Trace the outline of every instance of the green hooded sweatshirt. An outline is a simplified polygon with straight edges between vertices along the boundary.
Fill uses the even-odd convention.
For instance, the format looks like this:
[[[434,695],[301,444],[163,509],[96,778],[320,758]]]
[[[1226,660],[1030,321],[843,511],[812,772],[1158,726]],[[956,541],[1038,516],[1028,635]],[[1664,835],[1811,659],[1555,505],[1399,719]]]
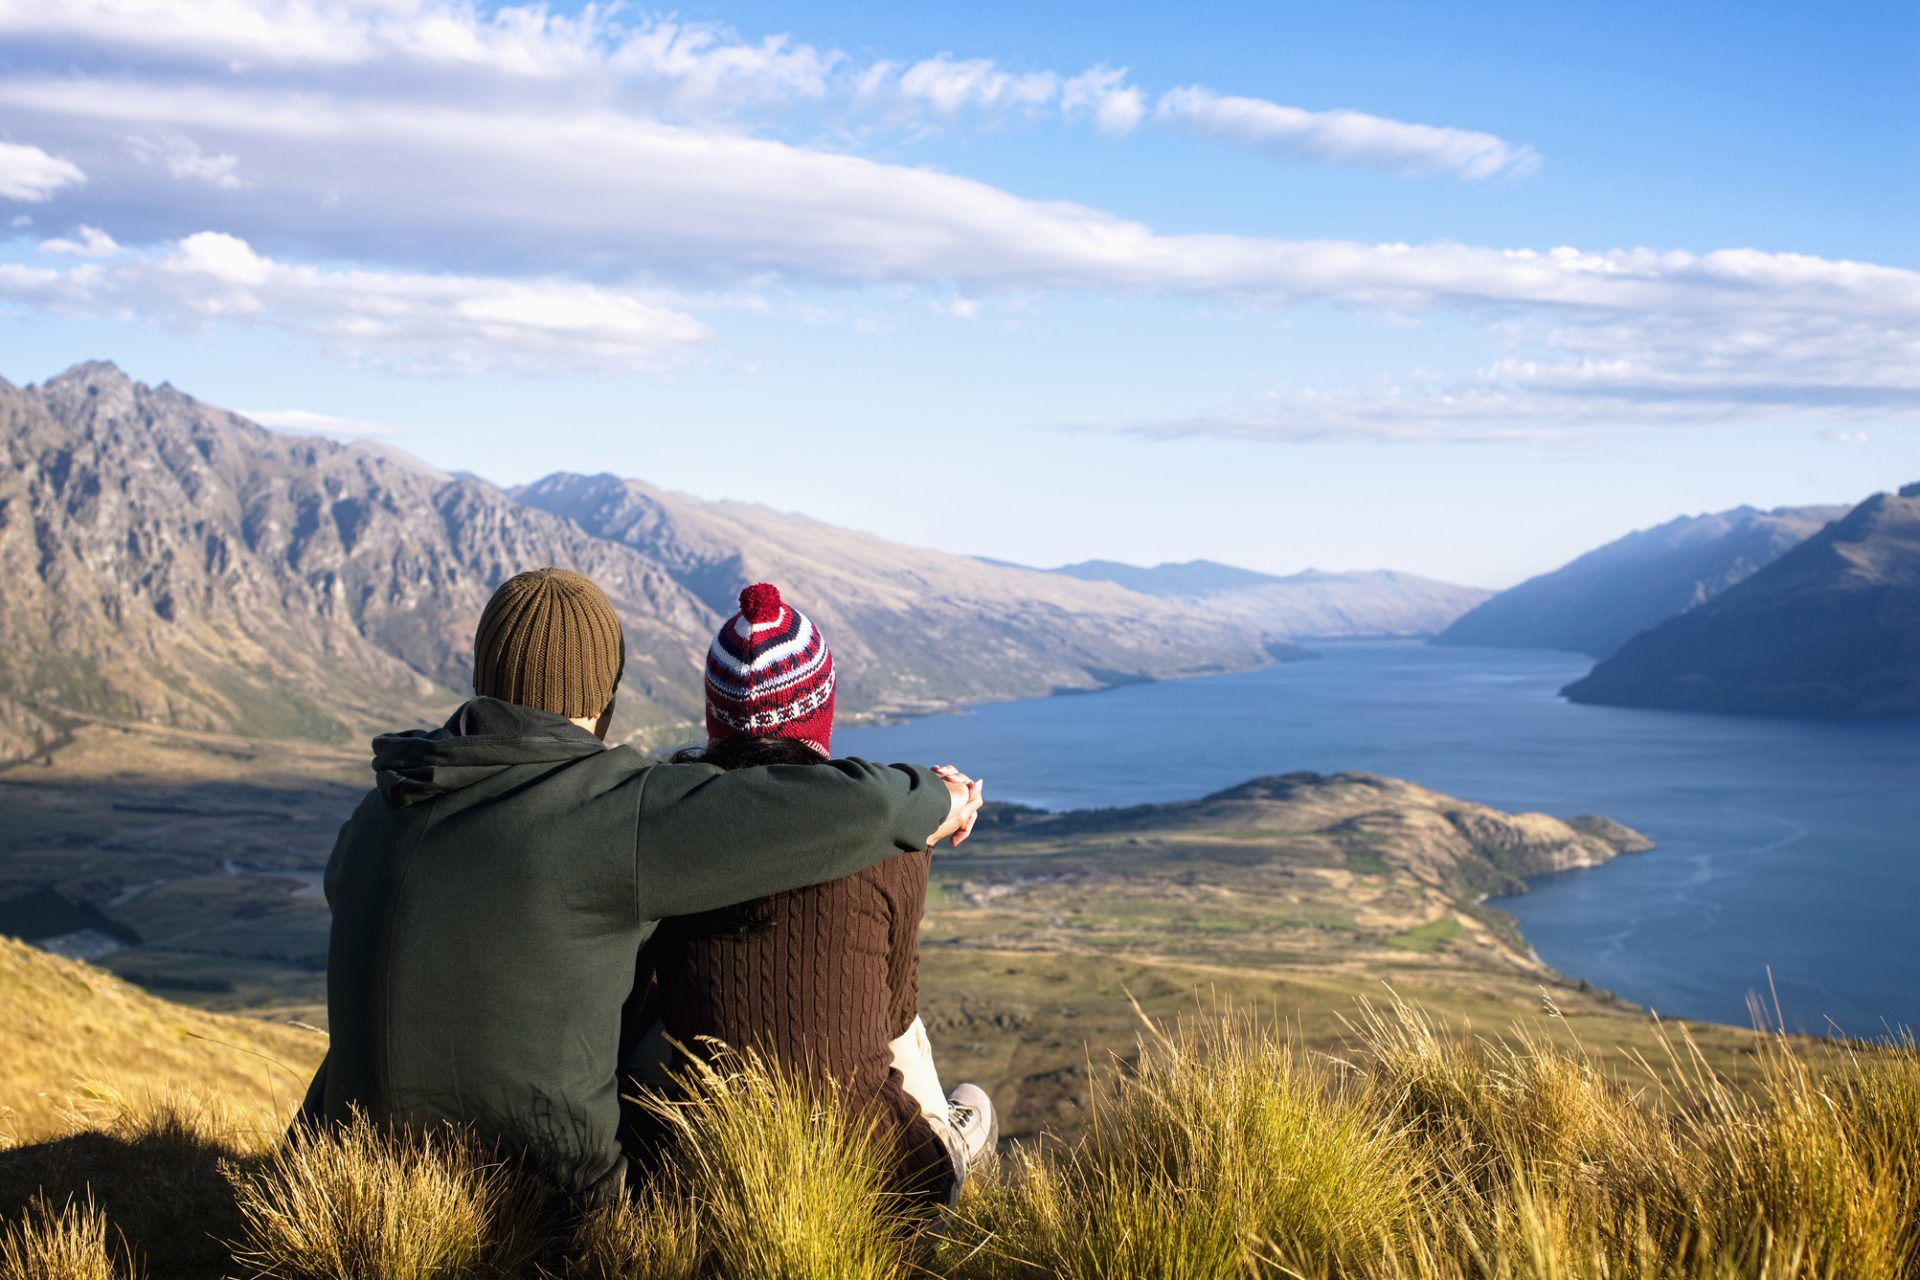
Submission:
[[[624,1175],[616,1075],[622,1007],[633,989],[636,956],[661,917],[691,914],[852,874],[896,854],[922,849],[950,812],[946,786],[927,769],[857,760],[736,770],[652,761],[625,747],[610,748],[560,716],[482,697],[465,705],[441,729],[384,735],[373,742],[377,784],[339,834],[324,880],[333,913],[327,986],[331,1044],[302,1109],[307,1120],[343,1121],[356,1109],[379,1121],[454,1120],[531,1159],[563,1189],[590,1194],[615,1186]]]

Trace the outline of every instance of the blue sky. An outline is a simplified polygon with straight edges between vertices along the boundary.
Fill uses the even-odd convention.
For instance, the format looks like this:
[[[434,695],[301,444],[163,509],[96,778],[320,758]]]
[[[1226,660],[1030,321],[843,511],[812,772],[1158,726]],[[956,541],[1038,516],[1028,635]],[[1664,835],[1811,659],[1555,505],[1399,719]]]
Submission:
[[[27,383],[94,356],[283,427],[369,436],[508,484],[561,468],[615,471],[704,495],[761,501],[926,545],[1047,565],[1097,555],[1144,562],[1205,556],[1266,569],[1390,567],[1498,587],[1680,511],[1851,499],[1920,478],[1920,15],[1915,6],[1278,4],[1035,6],[704,5],[680,9],[476,6],[461,0],[0,0],[0,376]]]

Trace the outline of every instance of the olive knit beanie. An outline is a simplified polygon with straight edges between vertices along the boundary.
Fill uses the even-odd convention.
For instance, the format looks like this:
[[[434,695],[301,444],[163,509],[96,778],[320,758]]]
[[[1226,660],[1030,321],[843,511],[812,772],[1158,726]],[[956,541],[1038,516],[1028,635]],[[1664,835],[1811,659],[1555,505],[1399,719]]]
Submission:
[[[566,570],[551,567],[520,573],[500,585],[484,608],[475,636],[474,689],[477,694],[573,718],[598,715],[611,703],[624,669],[624,639],[619,619],[605,594],[588,578]]]

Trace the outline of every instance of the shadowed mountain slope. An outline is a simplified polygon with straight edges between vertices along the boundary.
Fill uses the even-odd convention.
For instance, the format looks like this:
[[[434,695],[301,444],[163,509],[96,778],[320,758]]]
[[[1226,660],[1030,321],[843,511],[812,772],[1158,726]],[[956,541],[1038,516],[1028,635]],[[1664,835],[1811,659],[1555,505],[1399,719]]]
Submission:
[[[1920,484],[1870,498],[1768,566],[1700,606],[1640,634],[1564,691],[1573,701],[1650,707],[1795,714],[1920,712]]]
[[[1445,645],[1558,649],[1607,658],[1633,636],[1712,597],[1769,564],[1846,511],[1844,507],[1813,506],[1762,511],[1749,507],[1708,515],[1685,517],[1617,539],[1551,572],[1523,582],[1476,607],[1437,636],[1434,643]]]
[[[560,473],[514,491],[519,500],[663,564],[682,586],[719,615],[732,613],[741,584],[771,580],[823,628],[835,653],[844,706],[879,711],[936,710],[972,702],[1094,688],[1114,682],[1251,667],[1266,659],[1258,639],[1196,610],[1120,588],[905,545],[751,503],[705,501],[626,478]]]

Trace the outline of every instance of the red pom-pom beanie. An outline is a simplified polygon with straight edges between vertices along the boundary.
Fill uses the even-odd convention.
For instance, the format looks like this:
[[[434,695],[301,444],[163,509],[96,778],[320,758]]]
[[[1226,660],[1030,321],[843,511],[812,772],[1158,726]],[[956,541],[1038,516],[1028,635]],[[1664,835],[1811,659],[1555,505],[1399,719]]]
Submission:
[[[835,680],[833,661],[825,640],[809,619],[783,602],[776,587],[764,583],[747,587],[739,597],[740,611],[723,626],[710,647],[706,668],[706,720],[710,741],[730,737],[787,737],[803,741],[830,756]]]

